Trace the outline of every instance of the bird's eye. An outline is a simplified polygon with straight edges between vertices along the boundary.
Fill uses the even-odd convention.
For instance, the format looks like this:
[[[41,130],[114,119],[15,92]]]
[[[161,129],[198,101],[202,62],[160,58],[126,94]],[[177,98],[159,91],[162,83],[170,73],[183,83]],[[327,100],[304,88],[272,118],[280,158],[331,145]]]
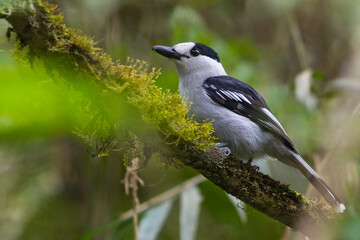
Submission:
[[[198,56],[200,54],[199,50],[193,48],[192,50],[191,48],[190,54],[193,56]]]

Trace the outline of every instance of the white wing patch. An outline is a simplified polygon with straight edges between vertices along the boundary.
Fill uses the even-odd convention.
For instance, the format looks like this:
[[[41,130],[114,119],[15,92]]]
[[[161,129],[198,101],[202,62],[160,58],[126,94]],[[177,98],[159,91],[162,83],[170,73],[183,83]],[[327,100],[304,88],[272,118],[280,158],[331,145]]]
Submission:
[[[240,101],[242,101],[236,94],[236,93],[229,91],[228,92],[232,97],[234,100],[242,102]]]
[[[252,104],[243,94],[236,92],[220,89],[219,91],[224,95],[228,97],[230,99],[232,99],[239,102],[244,102],[244,101],[248,103],[248,104]],[[215,90],[216,89],[212,86],[214,85],[210,85],[211,88]]]
[[[216,91],[216,94],[222,98],[223,100],[227,100],[223,97],[223,95]]]
[[[286,133],[284,129],[280,123],[276,118],[269,110],[265,108],[261,108],[262,111],[276,123],[284,132],[286,135]]]
[[[218,89],[212,84],[211,83],[210,88],[212,88],[214,90]]]
[[[230,95],[228,91],[222,90],[219,91],[226,96],[231,99],[233,99],[232,95]]]
[[[236,94],[243,100],[250,104],[252,103],[243,95],[244,94],[239,93]]]

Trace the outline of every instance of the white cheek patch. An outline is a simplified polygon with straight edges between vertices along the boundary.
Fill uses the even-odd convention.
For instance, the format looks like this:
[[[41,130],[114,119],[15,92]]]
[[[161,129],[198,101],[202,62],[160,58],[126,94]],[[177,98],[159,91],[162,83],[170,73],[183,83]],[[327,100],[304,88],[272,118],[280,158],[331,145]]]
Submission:
[[[185,54],[189,53],[191,49],[195,46],[195,43],[193,42],[186,42],[184,43],[180,43],[173,46],[173,47],[175,50],[177,52],[181,54]]]
[[[188,54],[190,53],[188,52],[185,54],[190,56],[190,58],[184,58],[184,60],[186,60],[187,67],[189,70],[192,69],[192,71],[196,71],[199,76],[203,74],[207,76],[210,72],[212,74],[207,77],[213,76],[226,75],[226,74],[222,65],[222,64],[213,59],[203,55],[196,56],[192,56]]]

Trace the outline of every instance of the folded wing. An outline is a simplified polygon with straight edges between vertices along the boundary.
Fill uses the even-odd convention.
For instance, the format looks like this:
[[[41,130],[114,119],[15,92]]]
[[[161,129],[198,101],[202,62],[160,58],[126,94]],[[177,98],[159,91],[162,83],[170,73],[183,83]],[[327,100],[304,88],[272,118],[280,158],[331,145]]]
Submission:
[[[215,77],[211,77],[205,80],[203,86],[208,96],[216,103],[234,112],[235,113],[248,118],[259,125],[264,129],[280,137],[285,145],[292,151],[296,152],[294,145],[279,122],[271,112],[262,96],[249,85],[229,76],[217,76]]]

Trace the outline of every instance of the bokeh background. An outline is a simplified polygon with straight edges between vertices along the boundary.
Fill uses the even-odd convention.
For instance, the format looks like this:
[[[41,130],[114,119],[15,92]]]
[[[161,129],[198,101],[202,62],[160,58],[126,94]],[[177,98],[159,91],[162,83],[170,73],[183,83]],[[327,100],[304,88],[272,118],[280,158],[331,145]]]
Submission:
[[[293,0],[229,1],[211,0],[207,1],[131,0],[64,0],[50,2],[58,4],[68,26],[80,29],[115,59],[125,62],[128,56],[147,61],[150,67],[162,68],[156,84],[175,93],[178,83],[176,73],[171,62],[151,51],[152,45],[173,45],[179,42],[196,41],[210,46],[217,51],[228,74],[250,84],[262,94],[295,143],[299,151],[319,173],[347,205],[347,210],[342,219],[324,231],[321,239],[334,239],[336,235],[345,233],[349,239],[360,239],[359,193],[360,125],[359,111],[360,105],[360,0]],[[20,59],[16,60],[13,55],[15,39],[5,37],[9,25],[0,19],[0,235],[0,239],[133,239],[131,220],[122,224],[117,218],[132,207],[132,197],[125,195],[123,180],[125,172],[122,154],[116,152],[104,157],[92,157],[83,140],[74,133],[76,126],[83,124],[76,114],[78,103],[68,96],[66,87],[54,84],[45,72],[31,68]],[[240,218],[234,205],[223,191],[208,181],[198,185],[202,197],[200,214],[195,239],[304,239],[301,235],[289,231],[281,224],[246,205],[246,218]],[[168,167],[153,157],[139,173],[146,185],[139,188],[139,200],[143,202],[185,181],[198,173],[186,167]],[[159,234],[158,239],[179,239],[179,198],[175,198],[174,203]],[[305,181],[296,179],[298,189],[311,195],[320,198],[312,188],[308,189]]]

